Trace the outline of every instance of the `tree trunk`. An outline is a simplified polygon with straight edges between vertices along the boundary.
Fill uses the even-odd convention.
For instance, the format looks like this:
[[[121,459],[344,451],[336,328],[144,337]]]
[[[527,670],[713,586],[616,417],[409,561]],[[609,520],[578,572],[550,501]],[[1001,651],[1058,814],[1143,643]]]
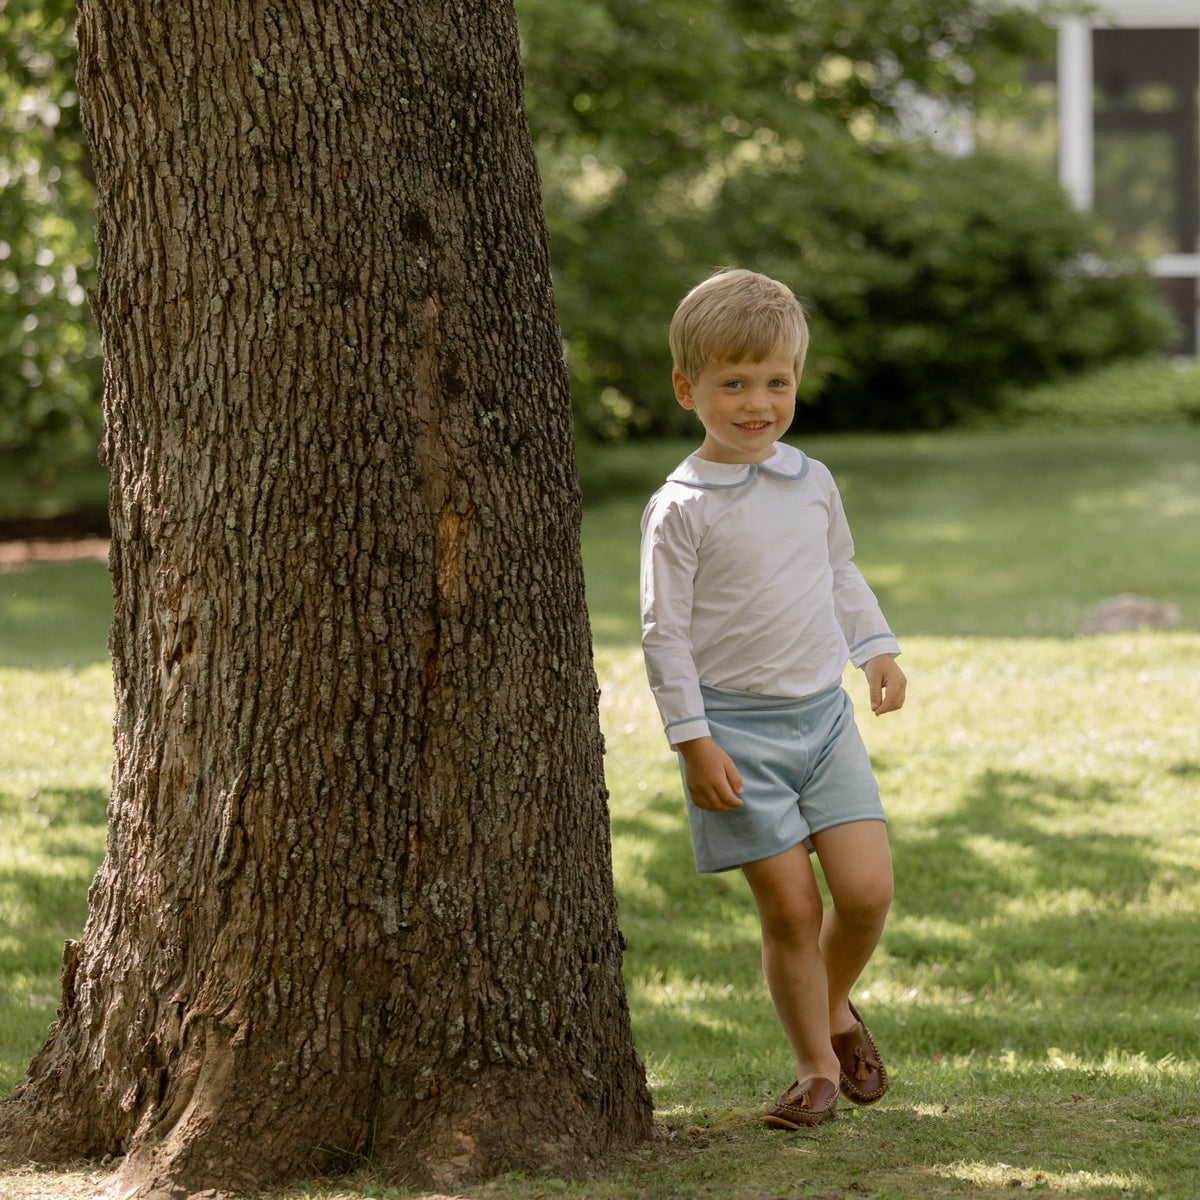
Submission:
[[[69,944],[60,1014],[22,1087],[0,1109],[0,1145],[39,1162],[126,1153],[122,1180],[146,1195],[204,1187],[253,1187],[368,1154],[414,1183],[444,1187],[507,1169],[573,1171],[650,1133],[650,1101],[629,1030],[612,884],[597,702],[583,589],[571,418],[511,6],[491,0],[80,0],[80,92],[98,177],[99,287],[93,300],[106,355],[106,457],[111,470],[115,756],[109,842],[80,945]]]

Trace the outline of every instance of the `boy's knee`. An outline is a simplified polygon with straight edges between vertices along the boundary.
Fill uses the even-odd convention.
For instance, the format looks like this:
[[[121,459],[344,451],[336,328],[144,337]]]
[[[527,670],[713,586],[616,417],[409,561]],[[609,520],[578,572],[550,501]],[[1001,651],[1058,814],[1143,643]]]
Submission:
[[[892,902],[894,891],[893,880],[890,872],[885,875],[856,879],[853,885],[842,889],[834,897],[834,905],[840,919],[850,924],[867,926],[877,924],[885,918]]]
[[[763,937],[773,941],[791,943],[812,942],[819,936],[823,915],[823,908],[819,900],[800,896],[791,896],[776,904],[760,908],[760,921]]]

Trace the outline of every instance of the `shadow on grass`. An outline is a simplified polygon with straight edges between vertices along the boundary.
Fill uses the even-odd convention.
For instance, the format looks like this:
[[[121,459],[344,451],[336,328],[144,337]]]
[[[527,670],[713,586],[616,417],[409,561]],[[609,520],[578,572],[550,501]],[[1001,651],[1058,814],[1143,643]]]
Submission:
[[[734,1108],[716,1120],[672,1126],[661,1143],[609,1159],[610,1194],[638,1200],[676,1200],[697,1195],[811,1197],[883,1196],[916,1200],[920,1197],[1000,1197],[1027,1190],[1099,1200],[1159,1196],[1193,1196],[1199,1157],[1189,1141],[1195,1120],[1178,1105],[1158,1098],[1130,1097],[1111,1103],[1057,1096],[1034,1089],[1002,1098],[935,1108],[886,1101],[882,1108],[862,1111],[842,1108],[837,1121],[816,1131],[784,1134],[756,1128],[757,1111]]]
[[[1200,999],[1194,912],[1170,894],[1187,883],[1156,861],[1161,842],[1129,831],[1130,815],[1139,811],[1136,790],[1093,777],[1066,782],[1020,771],[987,770],[972,778],[956,810],[925,822],[893,818],[890,830],[896,867],[897,897],[882,945],[862,984],[885,979],[891,996],[911,992],[903,1004],[878,1003],[870,1018],[873,1030],[899,1053],[925,1057],[1016,1052],[1045,1061],[1048,1048],[1101,1060],[1110,1051],[1149,1059],[1200,1059],[1200,1034],[1193,1017]],[[639,999],[636,1006],[653,1014],[644,1027],[669,1048],[686,1045],[690,1030],[700,1040],[764,1038],[757,925],[752,899],[740,877],[695,875],[681,794],[672,789],[646,803],[641,817],[613,819],[614,840],[640,840],[639,887],[621,899],[621,922],[631,947],[626,966],[631,979],[697,981],[697,999]],[[657,831],[646,854],[648,817]]]
[[[108,659],[107,639],[112,610],[112,592],[106,565],[97,562],[79,561],[0,571],[0,667],[27,669],[76,669]]]
[[[893,819],[891,830],[898,876],[907,881],[903,897],[906,912],[948,913],[978,919],[992,913],[999,899],[1072,889],[1089,893],[1106,909],[1118,908],[1143,896],[1151,880],[1154,840],[1129,833],[1126,828],[1136,800],[1127,790],[1097,777],[1068,782],[1018,771],[986,770],[975,777],[954,814],[938,819],[935,829],[908,827]],[[1112,832],[1063,832],[1061,827],[1103,810]]]
[[[56,788],[40,790],[34,798],[9,791],[0,791],[0,818],[7,818],[15,823],[34,821],[41,829],[66,832],[78,826],[105,829],[107,824],[108,793],[102,788]],[[55,833],[38,835],[40,853],[54,853]]]
[[[897,978],[910,977],[952,998],[947,1005],[917,1001],[906,1013],[906,1036],[931,1052],[950,1055],[1018,1046],[1024,1053],[1044,1055],[1048,1047],[1097,1058],[1113,1050],[1150,1059],[1200,1057],[1200,1036],[1193,1017],[1200,998],[1194,916],[1170,896],[1184,881],[1157,862],[1158,840],[1129,831],[1139,807],[1137,790],[1092,778],[1068,782],[1019,771],[988,771],[976,776],[956,812],[939,820],[934,829],[892,829],[899,896],[884,944]],[[1095,829],[1097,815],[1108,829]]]
[[[32,795],[0,791],[0,823],[11,832],[11,845],[0,847],[0,1096],[13,1086],[40,1045],[58,1006],[60,971],[65,940],[79,937],[86,921],[88,887],[102,858],[108,797],[104,788],[45,790]]]

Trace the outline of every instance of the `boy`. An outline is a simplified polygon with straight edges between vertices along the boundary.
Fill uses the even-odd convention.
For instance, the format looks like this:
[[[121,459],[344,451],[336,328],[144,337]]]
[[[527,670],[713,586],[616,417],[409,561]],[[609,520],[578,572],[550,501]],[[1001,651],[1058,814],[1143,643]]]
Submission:
[[[887,1076],[874,1042],[848,997],[880,937],[892,894],[891,858],[878,791],[841,677],[847,658],[865,670],[876,715],[901,708],[906,679],[894,660],[900,649],[852,558],[853,546],[836,487],[827,468],[779,441],[791,422],[809,336],[803,309],[787,286],[751,271],[726,269],[697,286],[680,303],[670,328],[675,397],[702,422],[704,441],[652,498],[643,516],[641,575],[643,646],[647,672],[670,742],[679,752],[697,867],[702,873],[740,868],[751,886],[760,919],[764,976],[777,1013],[796,1057],[796,1079],[764,1117],[768,1125],[792,1129],[833,1120],[839,1091],[856,1104],[874,1104],[887,1089]],[[808,850],[820,860],[833,903],[825,913]]]

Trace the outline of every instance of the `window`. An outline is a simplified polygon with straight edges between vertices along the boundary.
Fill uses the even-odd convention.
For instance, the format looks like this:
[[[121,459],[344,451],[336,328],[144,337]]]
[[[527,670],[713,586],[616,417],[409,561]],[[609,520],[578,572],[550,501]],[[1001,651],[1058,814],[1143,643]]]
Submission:
[[[1161,294],[1176,313],[1183,332],[1177,350],[1197,352],[1197,305],[1200,259],[1179,267],[1167,267],[1165,256],[1200,255],[1200,29],[1094,29],[1092,43],[1094,94],[1094,207],[1111,224],[1124,244],[1156,262]]]

